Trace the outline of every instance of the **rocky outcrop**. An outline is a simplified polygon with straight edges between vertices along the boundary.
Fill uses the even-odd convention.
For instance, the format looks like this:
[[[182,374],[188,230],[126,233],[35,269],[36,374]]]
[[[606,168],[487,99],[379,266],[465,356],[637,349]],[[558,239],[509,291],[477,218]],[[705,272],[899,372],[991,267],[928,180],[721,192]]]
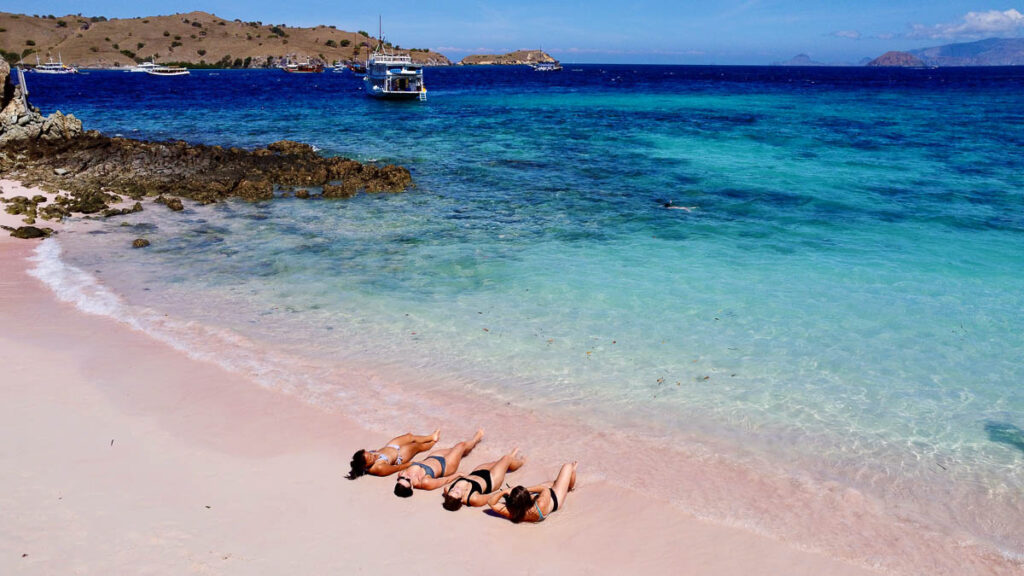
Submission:
[[[925,63],[919,58],[907,52],[890,51],[875,59],[868,63],[867,66],[872,67],[924,67]]]
[[[99,191],[123,195],[138,199],[145,195],[187,198],[203,203],[212,203],[235,196],[252,202],[273,199],[275,187],[323,187],[326,197],[343,197],[362,192],[400,192],[412,185],[410,172],[402,167],[365,165],[347,158],[319,156],[309,145],[284,141],[256,150],[189,144],[179,141],[151,142],[108,137],[92,131],[71,139],[23,141],[0,148],[0,171],[15,179],[32,184],[49,184],[78,195]],[[165,200],[170,209],[182,209],[181,201]],[[94,202],[85,202],[80,212],[91,213]],[[343,194],[326,194],[334,188],[342,190]],[[64,171],[64,176],[55,176],[54,167]]]
[[[139,201],[131,208],[110,208],[127,196],[137,200],[145,196],[156,196],[156,201],[177,212],[185,209],[181,197],[207,204],[234,197],[250,201],[271,200],[279,188],[320,187],[324,198],[343,198],[359,193],[401,192],[413,185],[409,171],[403,167],[366,165],[343,157],[322,157],[308,144],[284,140],[256,150],[190,144],[180,141],[152,142],[106,136],[94,131],[82,132],[81,121],[59,112],[45,118],[22,97],[19,87],[13,85],[8,65],[0,60],[0,80],[3,86],[0,119],[0,175],[62,193],[51,203],[43,207],[44,196],[34,199],[20,197],[7,201],[6,212],[24,216],[27,224],[34,223],[35,218],[60,219],[73,214],[94,214],[106,217],[142,211]]]
[[[35,141],[40,140],[46,142],[64,141],[72,139],[82,134],[82,123],[72,115],[65,115],[59,111],[47,117],[42,116],[38,110],[29,105],[23,93],[23,87],[12,82],[12,70],[7,62],[0,60],[0,84],[4,87],[0,97],[0,146],[13,142]]]

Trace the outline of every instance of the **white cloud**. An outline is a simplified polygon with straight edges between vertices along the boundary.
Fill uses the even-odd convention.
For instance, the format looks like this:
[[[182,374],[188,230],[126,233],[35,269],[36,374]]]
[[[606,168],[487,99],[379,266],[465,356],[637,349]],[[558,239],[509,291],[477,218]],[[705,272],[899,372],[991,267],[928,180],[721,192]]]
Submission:
[[[1015,9],[1011,9],[1004,11],[992,10],[984,12],[969,12],[958,22],[930,26],[919,24],[913,24],[907,37],[914,38],[944,39],[973,39],[997,36],[1010,36],[1015,35],[1024,28],[1024,14]]]
[[[830,35],[835,37],[856,40],[860,39],[862,35],[859,31],[853,30],[841,30],[830,33]]]

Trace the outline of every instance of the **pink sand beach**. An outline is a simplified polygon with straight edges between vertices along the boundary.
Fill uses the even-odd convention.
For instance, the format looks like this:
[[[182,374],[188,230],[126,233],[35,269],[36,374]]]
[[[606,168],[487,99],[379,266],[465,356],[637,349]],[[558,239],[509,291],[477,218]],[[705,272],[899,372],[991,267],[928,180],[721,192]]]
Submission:
[[[3,361],[0,456],[0,574],[390,574],[414,564],[450,574],[490,573],[503,574],[696,574],[859,575],[880,573],[739,528],[711,523],[607,482],[587,461],[581,461],[577,488],[553,517],[538,525],[515,525],[475,509],[452,513],[442,510],[440,493],[421,493],[406,501],[392,496],[393,478],[344,479],[352,452],[361,447],[377,447],[402,430],[366,430],[340,415],[264,387],[211,363],[197,361],[112,318],[87,315],[60,301],[27,272],[37,241],[15,240],[4,235],[0,242],[0,342]],[[462,422],[457,429],[443,428],[442,446],[485,426],[488,437],[463,463],[464,471],[510,448],[488,443],[489,437],[514,438],[525,432],[485,422]],[[532,484],[553,478],[562,461],[531,461],[510,481]]]

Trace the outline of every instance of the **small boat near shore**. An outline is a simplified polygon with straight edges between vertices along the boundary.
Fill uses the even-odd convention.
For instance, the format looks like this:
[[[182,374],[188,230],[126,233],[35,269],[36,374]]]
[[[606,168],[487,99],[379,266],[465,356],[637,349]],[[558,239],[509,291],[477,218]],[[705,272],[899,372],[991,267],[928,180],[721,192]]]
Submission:
[[[561,71],[563,68],[557,60],[552,62],[538,62],[531,65],[534,71],[540,72],[544,72]]]
[[[51,57],[46,64],[40,64],[37,55],[37,65],[29,70],[32,72],[42,74],[76,74],[80,72],[77,68],[63,64],[62,59],[59,55],[58,62],[54,62]]]
[[[308,60],[306,62],[301,64],[297,63],[288,63],[282,66],[283,70],[288,73],[322,73],[324,69],[323,65],[319,63],[315,63]]]
[[[147,75],[160,76],[180,76],[189,75],[190,73],[189,69],[178,66],[167,66],[159,65],[145,71]]]

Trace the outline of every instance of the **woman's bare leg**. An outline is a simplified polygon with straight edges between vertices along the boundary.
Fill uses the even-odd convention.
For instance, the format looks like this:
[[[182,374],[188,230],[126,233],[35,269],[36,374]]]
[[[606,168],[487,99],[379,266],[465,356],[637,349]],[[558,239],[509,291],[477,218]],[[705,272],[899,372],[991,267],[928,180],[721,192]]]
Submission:
[[[560,471],[553,484],[553,488],[558,498],[560,508],[564,503],[565,499],[568,492],[574,489],[576,478],[577,461],[570,464],[565,464],[561,467]]]
[[[403,458],[408,460],[420,452],[431,449],[436,443],[440,436],[439,428],[430,435],[417,436],[410,433],[394,438],[389,444],[394,444],[400,446],[400,453]]]
[[[490,470],[492,482],[492,489],[496,490],[500,489],[505,477],[507,471],[514,471],[520,468],[526,460],[518,456],[518,448],[515,449],[487,467]]]
[[[431,453],[430,456],[442,456],[445,460],[445,468],[442,475],[447,476],[454,474],[457,470],[463,456],[467,454],[476,446],[483,436],[483,429],[479,429],[476,433],[473,439],[461,442],[446,450],[438,450]]]

